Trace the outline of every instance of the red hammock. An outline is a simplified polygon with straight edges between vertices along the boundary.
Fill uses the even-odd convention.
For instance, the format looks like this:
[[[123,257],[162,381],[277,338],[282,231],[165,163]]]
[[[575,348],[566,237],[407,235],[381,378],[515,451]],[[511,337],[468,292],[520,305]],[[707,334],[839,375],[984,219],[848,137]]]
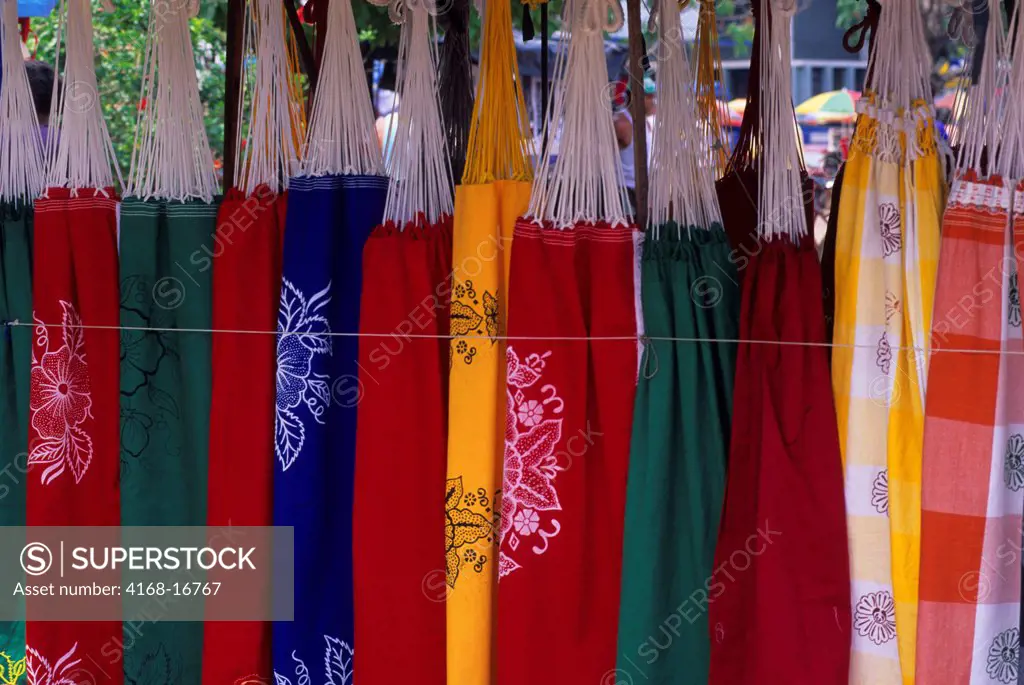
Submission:
[[[120,522],[119,472],[120,468],[119,419],[119,304],[116,220],[116,198],[111,190],[79,189],[73,198],[68,188],[51,188],[35,205],[33,302],[36,322],[31,373],[27,520],[28,526],[118,526]],[[110,656],[120,654],[122,635],[121,622],[32,622],[32,600],[27,601],[28,667],[49,671],[69,682],[122,683],[122,663]],[[106,329],[80,328],[84,326],[110,326]],[[117,572],[111,582],[120,582]]]
[[[274,455],[276,335],[263,333],[255,334],[218,332],[213,337],[212,364],[213,371],[208,486],[208,526],[266,526],[272,523],[272,487]],[[275,194],[262,185],[248,198],[236,190],[229,191],[219,210],[217,231],[212,246],[213,282],[213,329],[220,331],[276,331],[280,295],[281,257],[287,194]],[[271,680],[270,622],[207,622],[204,629],[203,680],[205,685],[246,685]],[[270,607],[270,579],[268,574],[266,592],[251,599]],[[207,581],[222,580],[211,571]]]
[[[505,463],[502,493],[498,601],[498,685],[518,685],[535,681],[541,672],[545,683],[594,685],[615,668],[625,492],[638,361],[635,289],[634,229],[598,224],[557,231],[522,219],[516,224],[509,297]],[[564,340],[589,337],[621,336],[622,340]]]
[[[766,240],[757,236],[755,208],[746,198],[756,196],[756,175],[749,171],[731,174],[718,183],[725,226],[741,257],[742,302],[728,479],[713,576],[706,583],[712,650],[710,685],[790,685],[797,682],[819,685],[847,685],[851,631],[848,558],[843,484],[837,426],[825,348],[776,342],[824,343],[820,269],[812,236],[806,236],[797,247],[787,239]]]
[[[401,232],[391,223],[377,227],[364,247],[360,333],[388,336],[360,338],[359,402],[353,522],[356,644],[355,670],[362,685],[388,685],[401,682],[442,685],[446,682],[446,645],[445,488],[447,452],[449,341],[441,337],[414,338],[408,335],[447,336],[452,250],[451,218],[438,225],[408,226]],[[401,531],[401,544],[396,548],[395,531]],[[399,548],[401,559],[393,558]]]

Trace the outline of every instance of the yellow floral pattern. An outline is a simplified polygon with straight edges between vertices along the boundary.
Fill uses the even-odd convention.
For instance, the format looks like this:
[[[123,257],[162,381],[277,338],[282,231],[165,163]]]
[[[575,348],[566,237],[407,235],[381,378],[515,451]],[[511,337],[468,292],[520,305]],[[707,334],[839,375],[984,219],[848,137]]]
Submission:
[[[24,657],[17,660],[12,659],[6,652],[0,652],[0,658],[4,659],[0,667],[0,684],[5,685],[18,685],[26,671],[26,660]]]
[[[479,540],[484,540],[489,544],[481,548],[486,551],[495,536],[494,522],[498,511],[484,489],[480,488],[475,492],[464,493],[462,477],[447,479],[445,499],[446,579],[449,586],[453,588],[463,567],[470,566],[477,573],[482,573],[489,560],[486,553],[481,553],[471,546]]]
[[[452,337],[450,354],[452,362],[456,356],[467,364],[471,364],[478,353],[478,347],[484,340],[484,336],[490,339],[490,344],[494,345],[502,334],[500,323],[500,308],[498,296],[486,290],[478,291],[471,280],[455,283],[450,313],[450,329]]]

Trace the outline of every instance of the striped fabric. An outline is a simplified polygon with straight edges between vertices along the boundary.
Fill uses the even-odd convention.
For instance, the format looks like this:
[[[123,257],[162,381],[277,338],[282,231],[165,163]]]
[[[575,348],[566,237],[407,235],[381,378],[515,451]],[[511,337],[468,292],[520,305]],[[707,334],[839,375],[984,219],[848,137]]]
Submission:
[[[933,351],[929,378],[922,497],[918,685],[974,685],[1018,682],[1021,523],[1024,482],[1024,403],[1019,391],[1024,372],[1024,358],[1010,352],[1021,352],[1021,316],[1017,286],[1018,262],[1024,252],[1024,197],[1019,186],[1015,198],[1013,231],[1008,231],[1012,185],[997,177],[980,182],[972,173],[956,182],[943,222],[943,244],[932,337]]]
[[[906,138],[868,113],[862,113],[846,170],[840,208],[836,250],[833,385],[845,471],[854,627],[850,685],[890,685],[913,683],[917,592],[921,453],[926,335],[929,330],[938,251],[938,220],[943,202],[942,175],[927,114],[920,109],[914,118],[920,134],[908,147]]]

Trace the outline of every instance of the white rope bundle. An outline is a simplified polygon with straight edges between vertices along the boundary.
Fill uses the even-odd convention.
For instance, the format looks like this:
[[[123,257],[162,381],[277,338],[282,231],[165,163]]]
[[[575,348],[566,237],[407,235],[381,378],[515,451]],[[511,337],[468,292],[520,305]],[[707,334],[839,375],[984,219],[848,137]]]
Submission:
[[[62,81],[55,81],[50,120],[50,131],[46,148],[47,172],[47,185],[51,187],[66,187],[74,190],[84,188],[102,189],[113,185],[112,166],[122,187],[123,180],[103,116],[94,68],[92,16],[90,0],[61,0],[59,11],[55,73],[62,74]],[[62,71],[60,60],[62,43],[64,47],[65,62]]]
[[[382,155],[377,140],[372,106],[359,45],[358,33],[350,0],[333,0],[328,6],[323,58],[313,104],[305,152],[304,171],[307,175],[320,176],[327,174],[383,175]]]
[[[671,221],[676,222],[679,230],[695,227],[708,228],[713,224],[722,224],[721,214],[714,184],[716,169],[710,143],[710,132],[698,114],[692,74],[682,35],[678,0],[658,0],[650,22],[656,23],[659,43],[658,78],[656,85],[658,110],[654,125],[649,178],[648,215],[654,236],[658,237],[661,225]]]
[[[392,152],[388,161],[388,174],[391,178],[384,214],[385,221],[394,221],[399,227],[415,221],[421,213],[428,222],[435,223],[444,215],[453,215],[452,180],[438,96],[436,43],[431,28],[432,0],[406,3],[399,17],[402,24],[397,67],[397,91],[399,95],[399,108],[396,126],[394,116],[391,123],[395,128]]]
[[[791,39],[791,20],[796,8],[795,0],[761,0],[762,21],[760,27],[760,86],[759,111],[762,131],[770,133],[770,139],[761,141],[758,182],[758,235],[765,239],[786,237],[795,242],[807,235],[808,229],[804,208],[801,175],[803,162],[792,100]]]
[[[289,178],[300,171],[300,146],[302,142],[302,106],[291,81],[293,77],[289,59],[284,6],[277,0],[248,0],[244,26],[243,55],[251,55],[254,59],[250,73],[243,78],[242,96],[239,100],[239,121],[248,124],[246,133],[239,127],[235,156],[235,187],[251,195],[258,186],[265,184],[274,192],[287,189]],[[246,100],[250,104],[248,120],[243,115]]]
[[[999,0],[988,0],[989,21],[985,37],[979,79],[962,93],[958,91],[954,104],[964,106],[964,111],[957,124],[959,148],[956,164],[957,170],[962,172],[968,169],[980,169],[983,151],[987,148],[990,170],[996,166],[996,150],[1000,143],[1005,101],[1005,89],[1009,79],[1008,44]],[[966,71],[973,66],[974,54],[964,67]]]
[[[21,50],[21,41],[18,29],[17,0],[0,0],[0,201],[31,201],[41,193],[46,184],[42,142],[37,116]]]
[[[567,39],[561,41],[553,72],[557,81],[547,117],[553,130],[559,126],[558,156],[552,165],[554,136],[550,137],[532,192],[528,215],[537,221],[546,221],[558,228],[568,228],[580,222],[592,223],[602,219],[614,226],[628,225],[630,219],[621,163],[611,112],[608,86],[609,80],[604,53],[603,31],[615,32],[623,23],[622,10],[617,0],[566,0],[563,11],[563,27],[569,27]]]
[[[153,2],[150,10],[140,102],[130,173],[125,195],[146,199],[155,198],[180,201],[196,198],[211,203],[218,188],[212,153],[207,137],[189,27],[189,18],[199,10],[197,0],[187,3]]]
[[[923,22],[916,0],[887,0],[877,27],[876,48],[869,61],[868,74],[865,90],[877,95],[877,103],[873,104],[866,98],[858,102],[858,111],[866,113],[879,122],[875,156],[885,161],[907,163],[920,155],[916,133],[918,121],[934,120],[935,112],[931,97],[930,75],[932,68],[930,52],[926,43]],[[905,152],[901,152],[900,132],[909,132]]]
[[[1024,36],[1024,8],[1021,3],[1016,3],[1014,14],[1010,22],[1009,41],[1004,53],[1004,58],[1008,59],[1009,45],[1017,47],[1010,66],[1004,97],[1001,102],[1004,104],[1002,125],[1000,128],[998,145],[990,148],[988,153],[995,156],[995,160],[989,165],[989,169],[1000,174],[1006,179],[1024,179],[1024,114],[1020,105],[1024,96]]]

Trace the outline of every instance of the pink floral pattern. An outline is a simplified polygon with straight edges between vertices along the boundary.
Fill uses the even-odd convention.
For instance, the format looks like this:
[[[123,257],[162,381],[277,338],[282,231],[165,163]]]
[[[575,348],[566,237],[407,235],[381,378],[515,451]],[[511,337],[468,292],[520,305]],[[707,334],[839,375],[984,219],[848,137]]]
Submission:
[[[521,360],[513,347],[509,346],[506,351],[507,365],[507,390],[504,477],[501,499],[501,551],[499,561],[499,576],[503,577],[522,566],[515,558],[517,552],[524,553],[528,547],[520,548],[523,540],[532,536],[540,538],[539,545],[527,546],[539,555],[547,548],[548,539],[557,534],[561,527],[551,514],[561,509],[555,482],[558,475],[567,465],[559,463],[556,447],[561,439],[563,419],[557,416],[563,412],[563,403],[553,386],[538,387],[549,353],[532,354]],[[551,418],[544,418],[550,410]]]
[[[44,466],[41,480],[44,485],[52,483],[67,470],[71,471],[77,483],[81,482],[92,460],[93,454],[92,440],[82,426],[86,419],[92,418],[90,385],[84,346],[84,334],[80,317],[71,303],[59,301],[63,312],[60,341],[51,345],[50,329],[37,319],[36,324],[36,336],[31,367],[30,401],[31,423],[34,434],[27,464]]]

